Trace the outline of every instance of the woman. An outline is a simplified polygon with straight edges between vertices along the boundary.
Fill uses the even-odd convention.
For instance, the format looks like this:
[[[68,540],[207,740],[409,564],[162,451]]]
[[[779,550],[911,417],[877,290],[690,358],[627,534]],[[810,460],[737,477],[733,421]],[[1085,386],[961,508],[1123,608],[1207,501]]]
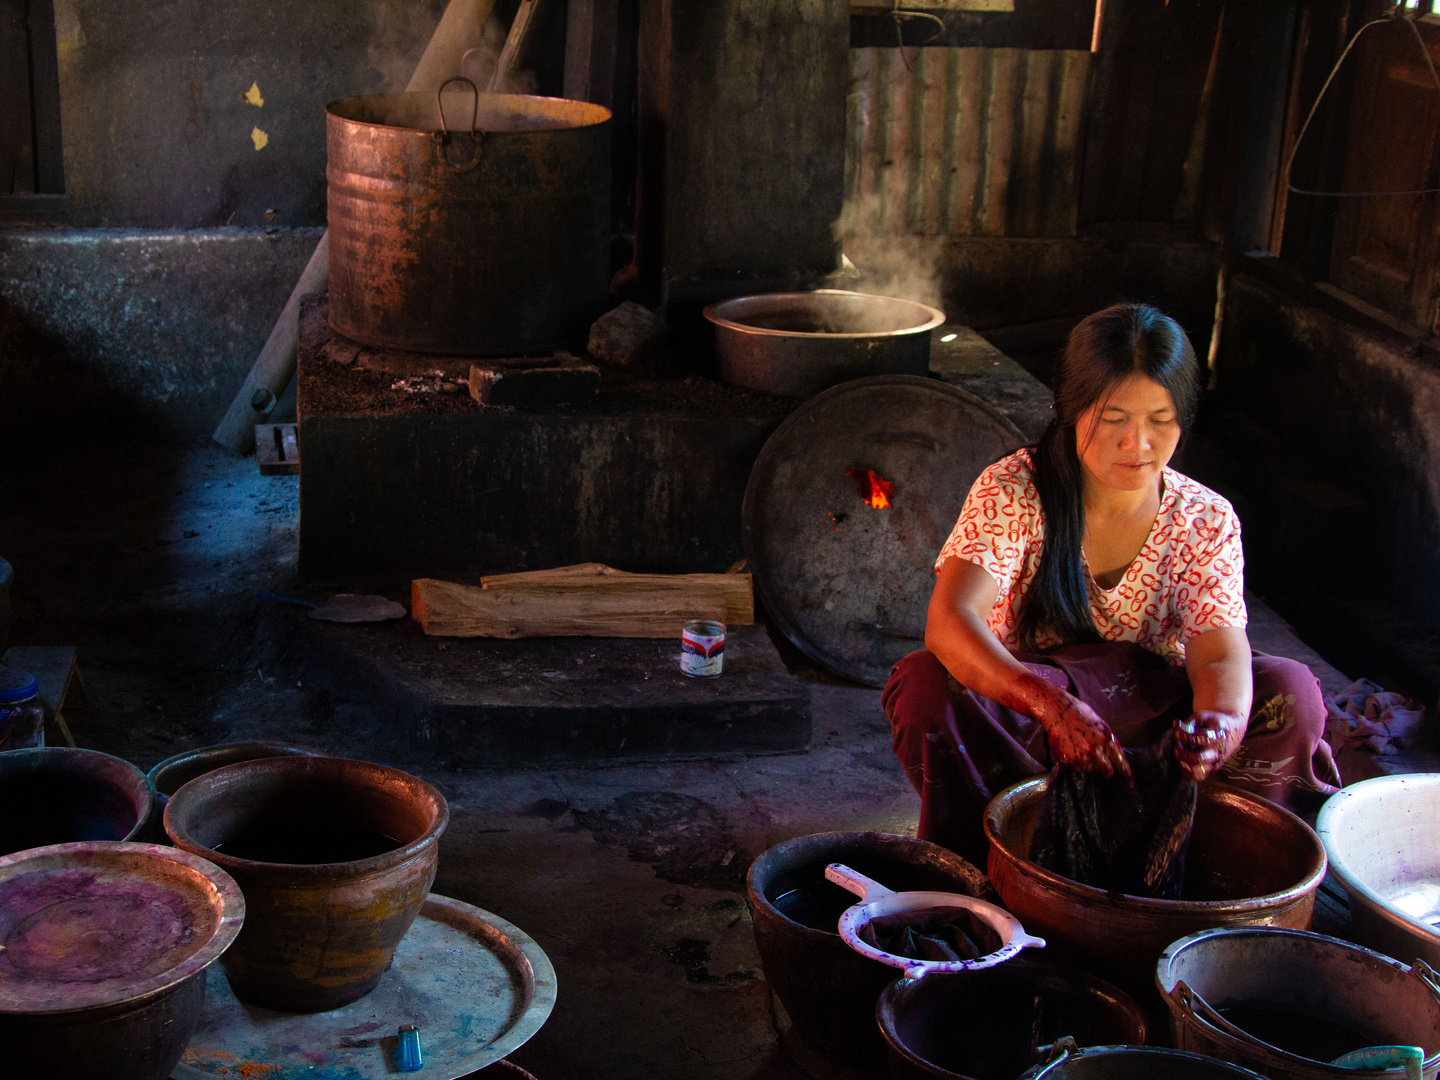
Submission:
[[[1193,349],[1175,321],[1146,305],[1121,303],[1090,316],[1073,329],[1055,379],[1054,419],[1037,444],[994,463],[977,479],[937,564],[924,648],[897,663],[882,696],[899,758],[922,800],[919,834],[983,864],[986,848],[982,820],[985,805],[1002,788],[1056,764],[1129,778],[1122,746],[1150,745],[1174,724],[1182,769],[1198,780],[1212,774],[1294,809],[1312,808],[1341,782],[1323,737],[1325,709],[1317,681],[1299,662],[1252,653],[1247,639],[1240,524],[1227,500],[1167,466],[1196,411],[1199,376]]]

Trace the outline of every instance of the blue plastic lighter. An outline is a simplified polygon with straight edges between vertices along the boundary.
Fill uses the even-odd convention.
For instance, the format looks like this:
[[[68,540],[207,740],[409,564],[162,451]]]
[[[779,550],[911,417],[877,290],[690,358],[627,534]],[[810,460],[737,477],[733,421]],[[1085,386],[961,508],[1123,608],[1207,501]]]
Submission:
[[[399,1050],[399,1068],[403,1071],[419,1071],[423,1066],[423,1055],[421,1047],[420,1032],[416,1025],[403,1025],[398,1028]]]

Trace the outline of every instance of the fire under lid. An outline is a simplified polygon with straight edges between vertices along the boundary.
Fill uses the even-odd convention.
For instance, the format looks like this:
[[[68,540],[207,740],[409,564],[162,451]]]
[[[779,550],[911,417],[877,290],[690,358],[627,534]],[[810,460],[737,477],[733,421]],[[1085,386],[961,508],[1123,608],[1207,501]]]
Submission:
[[[0,859],[0,1012],[12,1015],[66,1012],[146,999],[201,971],[222,953],[238,933],[244,916],[244,901],[236,882],[212,863],[173,848],[122,842],[77,842],[27,850]]]
[[[1025,444],[1026,438],[1006,417],[975,396],[937,380],[914,376],[888,375],[850,381],[815,396],[790,415],[766,443],[752,471],[743,505],[743,541],[757,590],[772,619],[803,653],[833,672],[868,686],[883,686],[895,661],[923,645],[926,614],[934,581],[933,563],[956,521],[972,483],[989,464]]]

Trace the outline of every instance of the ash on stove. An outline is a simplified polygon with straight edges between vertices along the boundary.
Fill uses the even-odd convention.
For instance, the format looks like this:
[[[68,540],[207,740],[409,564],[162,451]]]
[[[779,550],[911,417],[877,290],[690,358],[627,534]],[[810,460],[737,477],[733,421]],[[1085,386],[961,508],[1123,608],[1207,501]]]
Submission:
[[[463,378],[447,376],[442,370],[434,369],[424,374],[404,377],[391,382],[390,390],[414,394],[460,394],[468,391],[468,382]]]

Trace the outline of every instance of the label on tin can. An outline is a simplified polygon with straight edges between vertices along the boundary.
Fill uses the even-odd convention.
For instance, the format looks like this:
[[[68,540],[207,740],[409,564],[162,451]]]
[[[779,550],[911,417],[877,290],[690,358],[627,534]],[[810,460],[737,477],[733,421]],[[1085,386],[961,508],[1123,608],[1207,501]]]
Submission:
[[[709,621],[694,621],[685,623],[682,632],[681,670],[687,676],[713,676],[721,674],[723,664],[726,629],[723,623]]]

